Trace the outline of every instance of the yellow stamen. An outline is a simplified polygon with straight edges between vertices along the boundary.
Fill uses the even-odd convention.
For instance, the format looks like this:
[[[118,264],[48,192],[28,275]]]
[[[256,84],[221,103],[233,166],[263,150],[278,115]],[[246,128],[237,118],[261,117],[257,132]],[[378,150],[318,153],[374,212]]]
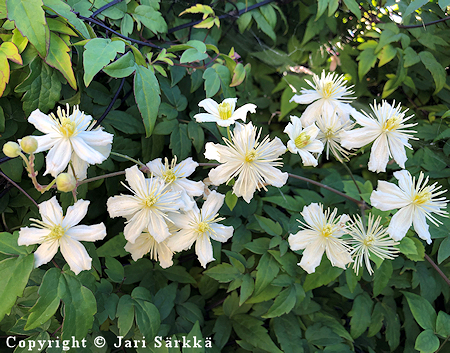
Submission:
[[[327,224],[323,227],[322,232],[322,236],[326,238],[330,236],[331,234],[332,236],[333,230],[333,225],[329,224]]]
[[[218,105],[218,108],[220,119],[224,120],[228,120],[232,115],[232,108],[231,104],[223,102],[224,103],[222,103]]]
[[[371,247],[375,241],[375,239],[373,235],[369,235],[363,240],[363,244],[368,247]]]
[[[296,147],[300,149],[305,147],[306,146],[310,143],[310,139],[311,137],[304,132],[302,132],[294,141]]]
[[[245,162],[250,163],[248,162],[252,162],[257,158],[257,154],[255,150],[253,149],[247,153],[245,157]]]
[[[60,117],[61,124],[60,125],[60,130],[62,134],[66,137],[71,137],[74,133],[76,130],[77,124],[73,121],[67,118],[62,118]]]
[[[163,178],[166,183],[169,184],[173,182],[177,179],[177,177],[173,171],[172,169],[167,169],[162,175]]]
[[[151,208],[158,200],[157,196],[156,198],[153,194],[148,196],[143,200],[143,203],[144,207],[149,208]]]
[[[386,131],[392,131],[398,129],[399,125],[400,125],[401,119],[396,115],[386,120],[383,126],[383,130]]]
[[[333,81],[327,81],[323,86],[323,94],[324,98],[329,98],[334,92],[334,85]]]
[[[55,225],[51,230],[50,234],[49,234],[45,237],[45,241],[53,241],[61,239],[64,235],[65,233],[65,229],[60,225]]]
[[[211,229],[210,225],[206,222],[201,222],[198,224],[197,231],[200,233],[204,233],[210,231]]]
[[[414,196],[413,203],[413,204],[418,205],[422,205],[426,203],[430,200],[432,195],[428,190],[429,189],[425,189]]]

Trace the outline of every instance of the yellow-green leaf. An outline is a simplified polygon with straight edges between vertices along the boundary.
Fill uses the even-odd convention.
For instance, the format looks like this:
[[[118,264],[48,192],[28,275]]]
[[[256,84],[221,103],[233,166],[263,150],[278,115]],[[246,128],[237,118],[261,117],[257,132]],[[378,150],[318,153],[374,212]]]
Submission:
[[[18,51],[18,49],[16,45],[11,42],[5,42],[1,44],[0,49],[6,56],[7,58],[8,59],[20,65],[22,65],[23,64],[22,59]]]
[[[192,8],[187,9],[179,14],[179,16],[180,16],[186,13],[203,13],[203,19],[204,19],[210,14],[214,16],[215,16],[214,10],[209,6],[208,5],[196,4],[197,5],[190,7]]]
[[[242,63],[240,63],[236,65],[230,86],[230,87],[234,87],[240,85],[244,80],[246,75],[246,71]]]
[[[49,65],[55,68],[60,71],[74,90],[78,89],[76,81],[72,67],[71,59],[68,53],[70,50],[66,43],[55,33],[51,33],[50,45],[47,57],[45,58],[45,62]]]
[[[2,52],[0,50],[0,96],[2,95],[5,89],[6,85],[9,81],[10,69],[8,61],[6,55]]]

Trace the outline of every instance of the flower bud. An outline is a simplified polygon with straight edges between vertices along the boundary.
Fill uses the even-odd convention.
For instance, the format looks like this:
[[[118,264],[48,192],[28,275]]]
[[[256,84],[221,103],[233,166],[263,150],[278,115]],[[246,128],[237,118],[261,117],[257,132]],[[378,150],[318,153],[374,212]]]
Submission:
[[[37,150],[38,146],[38,143],[35,137],[31,136],[27,136],[20,140],[20,146],[25,153],[33,153]]]
[[[70,174],[66,173],[62,173],[57,176],[56,181],[57,189],[62,192],[70,192],[74,190],[76,186],[76,182],[75,177]]]
[[[9,141],[3,145],[3,153],[8,157],[13,158],[17,157],[21,153],[21,149],[18,143],[11,141]]]

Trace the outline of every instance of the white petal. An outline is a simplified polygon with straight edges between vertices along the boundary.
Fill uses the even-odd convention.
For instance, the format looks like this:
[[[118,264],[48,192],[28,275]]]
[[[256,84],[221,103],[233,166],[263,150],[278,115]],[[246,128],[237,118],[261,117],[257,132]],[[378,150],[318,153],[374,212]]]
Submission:
[[[298,152],[302,159],[302,162],[304,166],[317,166],[318,162],[310,152],[303,150],[300,149]]]
[[[290,234],[288,238],[288,242],[290,247],[293,251],[304,249],[312,242],[316,240],[319,236],[317,232],[312,230],[301,230],[299,231],[295,234]]]
[[[91,259],[83,245],[79,242],[70,238],[70,237],[63,236],[60,240],[60,244],[61,252],[64,258],[69,265],[71,269],[76,275],[82,271],[91,269],[91,265],[92,259]]]
[[[200,123],[203,122],[214,122],[219,124],[219,123],[223,121],[223,120],[216,116],[208,113],[199,113],[195,115],[194,116],[195,120]],[[225,121],[226,123],[226,120]]]
[[[135,164],[134,166],[126,169],[125,171],[126,175],[126,179],[132,190],[133,189],[136,193],[141,194],[145,190],[147,190],[147,184],[144,175]],[[146,195],[139,195],[142,196],[148,196]]]
[[[304,91],[309,93],[304,93],[300,95],[294,95],[290,100],[291,103],[292,101],[298,104],[308,104],[316,100],[321,98],[321,97],[316,91],[310,90],[306,90]]]
[[[51,231],[49,229],[33,228],[25,227],[20,229],[19,233],[18,244],[19,246],[24,245],[40,244],[45,237],[50,234]]]
[[[317,239],[317,240],[307,245],[306,249],[304,250],[302,258],[299,264],[306,272],[310,274],[315,272],[316,267],[320,264],[325,248],[321,239]]]
[[[118,196],[110,197],[107,201],[107,207],[109,214],[111,218],[122,216],[133,215],[142,209],[142,206],[136,197],[132,196],[124,195],[120,195],[122,196]]]
[[[157,252],[158,257],[160,265],[163,268],[167,268],[173,265],[173,259],[172,261],[173,254],[172,250],[167,246],[166,242],[163,242],[156,245],[158,249]]]
[[[51,242],[45,242],[41,244],[35,252],[34,254],[35,262],[33,266],[38,267],[49,262],[49,261],[53,259],[53,258],[57,252],[59,247],[59,245],[58,241],[55,241]]]
[[[147,227],[149,219],[148,218],[148,212],[145,210],[141,210],[134,215],[127,223],[124,229],[124,235],[125,239],[133,243],[136,239]]]
[[[55,129],[57,126],[56,122],[50,117],[47,115],[43,113],[38,109],[37,109],[31,113],[28,119],[28,122],[32,124],[36,127],[36,129],[46,134],[52,133],[55,132]]]
[[[205,236],[202,236],[197,239],[195,249],[197,255],[202,267],[206,268],[207,263],[208,263],[215,260],[213,256],[213,250],[209,237]]]
[[[148,224],[148,232],[153,236],[155,240],[159,243],[163,241],[171,235],[169,231],[166,223],[164,219],[161,215],[159,215],[154,212],[150,212],[150,217]]]
[[[388,139],[390,151],[394,160],[401,168],[405,168],[405,163],[407,159],[406,153],[404,145],[400,139],[393,136],[388,135]]]
[[[353,262],[350,254],[344,246],[340,242],[336,240],[337,241],[329,241],[326,247],[326,253],[328,258],[334,267],[339,267],[345,269],[348,263]]]
[[[189,249],[192,245],[197,239],[197,234],[193,231],[183,230],[179,230],[181,231],[177,232],[169,238],[166,242],[169,248],[173,251],[179,252],[180,251]]]
[[[65,228],[69,228],[74,226],[76,225],[86,216],[88,208],[90,201],[88,201],[80,199],[72,206],[68,207],[66,214],[62,222],[62,226]]]
[[[161,177],[163,174],[165,170],[165,168],[162,162],[162,160],[161,158],[157,158],[147,163],[146,165],[149,169],[151,173],[152,173],[156,176]]]
[[[413,219],[413,223],[414,229],[420,238],[426,241],[428,245],[432,243],[432,242],[428,224],[426,223],[426,219],[425,212],[421,211],[420,209],[416,207],[415,209],[415,213]]]
[[[316,153],[320,153],[323,151],[324,147],[324,145],[322,141],[318,140],[313,140],[306,146],[306,150],[307,150],[310,152]]]
[[[386,135],[382,134],[377,138],[372,146],[371,151],[370,157],[368,165],[368,170],[379,173],[380,172],[385,172],[387,164],[389,160],[389,153],[388,144],[387,140]]]
[[[95,146],[105,146],[109,144],[112,144],[113,140],[113,135],[104,131],[100,130],[94,130],[90,131],[83,131],[79,133],[76,137],[80,138],[82,140],[87,144],[92,147]]]
[[[183,178],[184,179],[176,180],[172,188],[175,191],[180,191],[182,190],[190,196],[200,196],[203,194],[205,185],[201,180],[197,182]]]
[[[248,112],[252,113],[256,113],[256,108],[258,107],[254,104],[245,104],[245,105],[237,109],[232,115],[230,119],[236,120],[239,119],[245,122],[246,120],[247,114]]]
[[[106,229],[105,224],[102,223],[88,226],[86,225],[79,225],[71,228],[66,232],[67,236],[71,237],[73,239],[80,241],[88,241],[93,242],[99,240],[103,240],[106,235]]]
[[[309,105],[305,110],[300,118],[301,121],[303,126],[308,126],[312,124],[316,121],[318,116],[322,114],[322,105],[319,100]]]
[[[349,149],[362,147],[370,143],[376,139],[380,135],[380,131],[370,128],[357,128],[359,129],[354,129],[350,131],[343,131],[340,136],[341,138],[341,145],[345,148]]]
[[[42,217],[43,222],[50,225],[58,225],[62,223],[63,217],[63,211],[57,200],[56,195],[49,200],[43,202],[39,204],[39,211]]]
[[[288,177],[288,173],[284,172],[282,172],[278,169],[274,167],[270,167],[268,166],[264,169],[264,173],[263,175],[265,180],[267,184],[272,185],[278,187],[278,188],[283,186],[287,181]]]
[[[219,224],[215,223],[211,223],[210,226],[214,232],[210,234],[210,237],[215,240],[221,242],[225,242],[233,236],[233,232],[234,230],[232,226],[226,226]]]
[[[413,221],[414,211],[414,205],[410,205],[401,209],[393,216],[391,220],[387,231],[390,236],[395,240],[399,241],[405,236]]]
[[[195,170],[199,165],[197,162],[193,161],[192,157],[188,157],[177,165],[174,169],[174,171],[177,177],[189,177]]]
[[[49,173],[54,177],[55,177],[66,168],[70,160],[72,153],[72,147],[68,139],[61,139],[55,143],[55,144],[50,150],[46,157],[46,170],[44,174],[45,175]]]
[[[221,145],[211,143],[213,142],[207,142],[205,146],[205,154],[204,152],[205,158],[206,158],[210,160],[215,160],[220,161],[220,158],[219,149],[216,147]]]
[[[203,108],[209,113],[215,116],[219,117],[218,106],[217,102],[216,102],[210,98],[207,98],[199,102],[198,106]]]
[[[142,233],[135,241],[134,243],[128,242],[125,246],[125,250],[131,253],[133,260],[136,261],[141,258],[150,251],[151,245],[152,245],[152,241],[147,233]]]
[[[242,164],[233,163],[231,162],[227,162],[213,169],[211,169],[208,175],[210,180],[212,184],[218,186],[226,182],[231,178],[236,175],[236,173],[240,168]]]
[[[75,171],[75,176],[77,180],[84,180],[87,176],[87,171],[89,164],[85,161],[80,158],[76,153],[72,153],[71,161],[71,167],[68,168],[68,173],[72,175],[73,175]]]
[[[82,159],[90,164],[97,164],[101,163],[106,159],[104,155],[86,143],[83,139],[77,136],[70,138],[71,143],[76,154]]]
[[[237,101],[237,98],[227,98],[222,101],[222,104],[229,104],[231,107],[232,114],[235,110],[236,105]]]
[[[370,200],[372,206],[381,210],[382,211],[386,211],[407,206],[410,202],[400,188],[394,184],[384,181],[378,181],[378,189],[372,192]]]
[[[222,206],[224,202],[225,196],[213,190],[209,195],[203,205],[201,210],[202,218],[203,220],[207,220],[212,218],[217,214],[219,210]]]
[[[37,140],[38,144],[38,147],[35,152],[36,153],[37,153],[49,150],[50,148],[54,146],[56,142],[61,138],[54,133],[50,133],[40,136],[32,136]]]

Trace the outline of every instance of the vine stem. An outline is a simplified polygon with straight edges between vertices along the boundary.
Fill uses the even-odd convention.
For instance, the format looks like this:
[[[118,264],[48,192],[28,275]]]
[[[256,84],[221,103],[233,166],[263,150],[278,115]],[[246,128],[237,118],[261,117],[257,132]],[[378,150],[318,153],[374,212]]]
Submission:
[[[424,27],[442,22],[446,21],[450,19],[450,16],[448,16],[441,19],[433,21],[426,23],[419,24],[415,25],[397,25],[398,28],[408,29],[409,28],[415,28]]]
[[[16,183],[8,177],[2,172],[0,170],[0,175],[13,185],[29,199],[31,200],[33,204],[37,207],[39,207],[36,201],[22,188]]]
[[[107,178],[116,176],[125,175],[125,171],[118,171],[120,172],[115,172],[107,174],[94,177],[81,181],[76,185],[78,186],[82,184],[83,184],[99,180]]]
[[[435,262],[426,254],[424,254],[424,257],[432,266],[444,280],[447,284],[448,285],[450,286],[450,280],[443,272]]]

